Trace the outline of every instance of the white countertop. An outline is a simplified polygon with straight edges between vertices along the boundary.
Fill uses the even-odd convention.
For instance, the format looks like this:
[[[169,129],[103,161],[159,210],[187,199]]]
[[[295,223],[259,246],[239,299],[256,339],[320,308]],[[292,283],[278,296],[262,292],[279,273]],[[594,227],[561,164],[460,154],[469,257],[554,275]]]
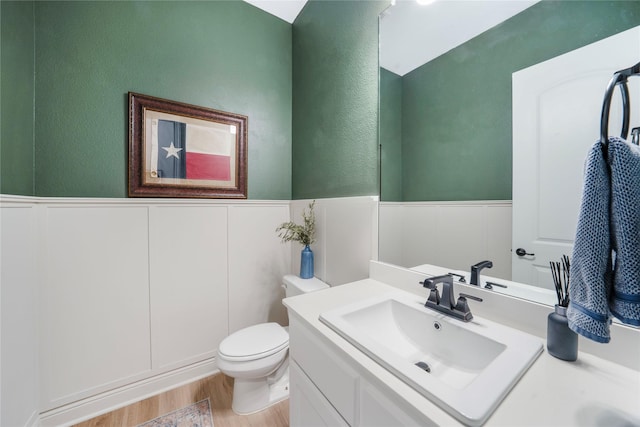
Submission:
[[[545,351],[515,386],[484,425],[491,426],[623,426],[640,425],[640,372],[580,351],[577,362],[567,362],[554,358]],[[379,385],[387,388],[427,417],[440,425],[460,425],[457,421],[361,352],[317,319],[325,311],[397,289],[376,280],[367,279],[313,293],[285,299],[284,303],[290,311],[309,325],[327,342],[342,350],[348,358],[379,380]]]

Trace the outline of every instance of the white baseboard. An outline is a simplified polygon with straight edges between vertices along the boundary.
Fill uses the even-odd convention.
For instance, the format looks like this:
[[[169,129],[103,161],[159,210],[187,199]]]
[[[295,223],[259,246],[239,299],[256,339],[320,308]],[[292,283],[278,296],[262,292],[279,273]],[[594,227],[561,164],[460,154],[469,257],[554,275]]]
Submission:
[[[29,425],[52,426],[69,426],[112,411],[163,392],[217,373],[219,371],[214,357],[206,360],[121,387],[41,413],[39,419],[39,424],[30,423]]]

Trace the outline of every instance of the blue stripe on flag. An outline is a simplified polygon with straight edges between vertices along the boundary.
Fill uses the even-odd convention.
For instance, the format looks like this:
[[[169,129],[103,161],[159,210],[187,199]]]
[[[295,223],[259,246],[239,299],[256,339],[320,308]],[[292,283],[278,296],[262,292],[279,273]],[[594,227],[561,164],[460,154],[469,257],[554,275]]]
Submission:
[[[157,169],[159,178],[177,178],[186,179],[186,124],[167,120],[158,120],[158,160]]]

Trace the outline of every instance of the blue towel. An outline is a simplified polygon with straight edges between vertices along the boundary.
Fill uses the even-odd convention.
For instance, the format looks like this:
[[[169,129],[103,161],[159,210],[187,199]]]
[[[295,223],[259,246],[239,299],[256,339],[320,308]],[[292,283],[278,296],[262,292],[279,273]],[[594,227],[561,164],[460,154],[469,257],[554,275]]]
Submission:
[[[605,343],[610,341],[609,325],[612,315],[627,324],[640,326],[640,148],[616,137],[609,139],[607,161],[604,156],[601,144],[597,142],[590,151],[585,166],[583,194],[571,264],[569,293],[570,302],[567,314],[570,328],[576,332],[595,341]]]

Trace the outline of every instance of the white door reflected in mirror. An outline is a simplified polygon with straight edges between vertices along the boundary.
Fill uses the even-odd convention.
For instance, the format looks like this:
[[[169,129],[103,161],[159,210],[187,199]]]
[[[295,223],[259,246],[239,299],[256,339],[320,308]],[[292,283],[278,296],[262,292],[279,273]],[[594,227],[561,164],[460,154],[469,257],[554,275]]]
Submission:
[[[513,89],[513,248],[523,248],[536,255],[518,255],[515,250],[512,257],[512,280],[544,288],[553,289],[549,261],[559,261],[564,253],[571,257],[581,197],[583,164],[589,149],[597,141],[600,130],[600,115],[605,89],[614,72],[629,67],[640,57],[640,27],[637,27],[517,72],[512,75]],[[610,120],[612,135],[619,135],[621,119],[621,100],[618,91],[613,98]],[[640,99],[640,84],[630,83],[631,99]],[[632,127],[637,125],[632,118]]]

